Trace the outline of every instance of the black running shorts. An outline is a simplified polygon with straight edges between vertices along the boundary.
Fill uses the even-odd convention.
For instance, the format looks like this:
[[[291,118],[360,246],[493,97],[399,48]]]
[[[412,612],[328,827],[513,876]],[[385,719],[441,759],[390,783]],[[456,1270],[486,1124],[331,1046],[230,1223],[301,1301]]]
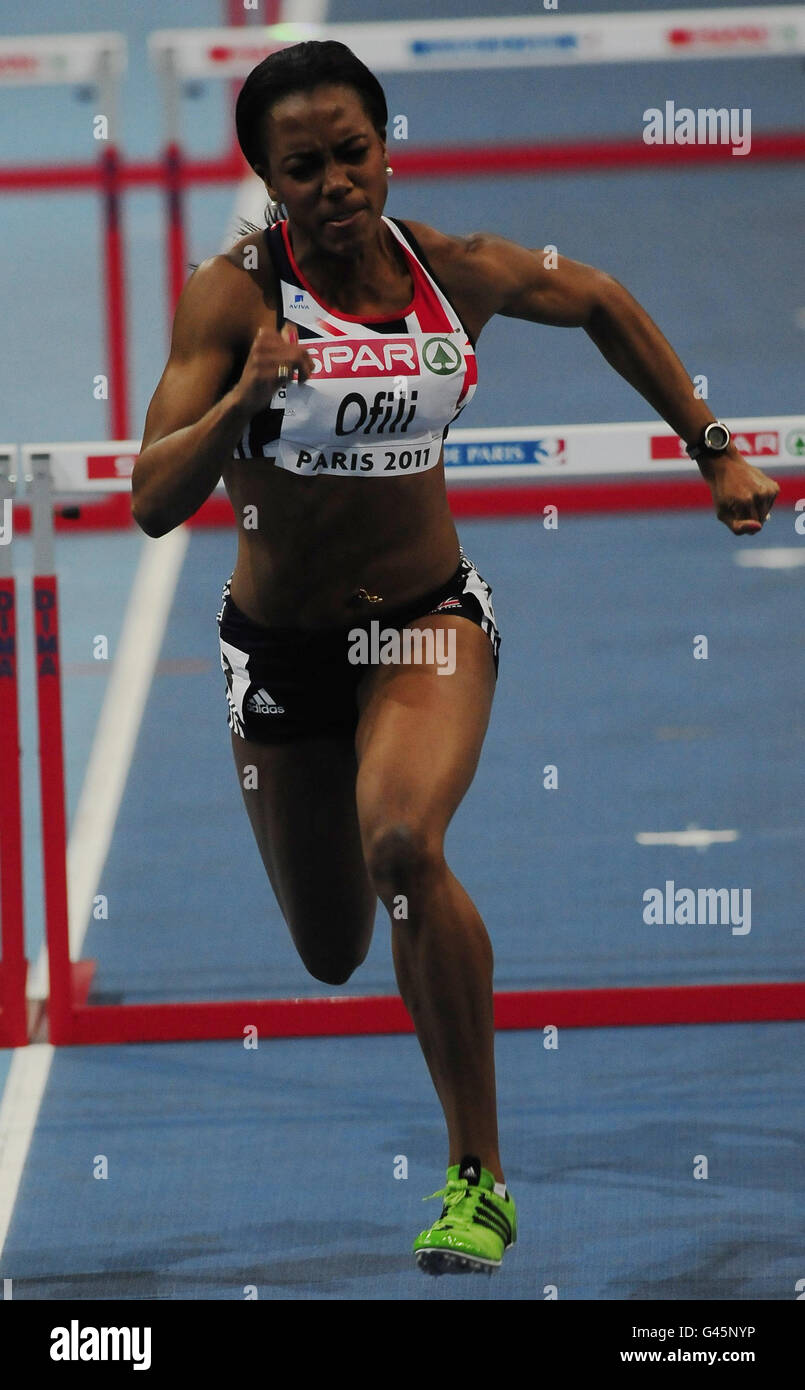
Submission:
[[[491,589],[462,550],[458,568],[448,583],[401,608],[382,613],[362,614],[348,629],[308,631],[261,626],[242,613],[232,601],[230,590],[231,574],[222,590],[222,608],[217,615],[221,663],[226,682],[230,729],[243,738],[262,743],[274,743],[313,734],[354,734],[358,719],[356,689],[368,666],[423,658],[447,663],[447,633],[440,648],[440,633],[402,632],[406,624],[430,614],[447,613],[460,615],[479,625],[489,638],[497,673],[500,638],[491,601]],[[429,656],[422,644],[426,638],[434,643]]]

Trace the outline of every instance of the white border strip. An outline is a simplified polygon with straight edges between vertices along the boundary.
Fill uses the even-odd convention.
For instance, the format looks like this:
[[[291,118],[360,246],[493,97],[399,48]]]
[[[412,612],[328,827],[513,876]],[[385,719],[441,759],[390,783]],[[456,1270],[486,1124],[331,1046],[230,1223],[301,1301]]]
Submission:
[[[151,63],[161,68],[167,53],[177,79],[242,77],[273,50],[308,39],[333,39],[343,42],[376,72],[560,66],[621,62],[779,56],[805,53],[805,5],[781,5],[567,16],[562,13],[453,20],[388,21],[377,23],[326,24],[313,18],[317,9],[298,3],[282,23],[271,26],[160,30],[148,36]]]

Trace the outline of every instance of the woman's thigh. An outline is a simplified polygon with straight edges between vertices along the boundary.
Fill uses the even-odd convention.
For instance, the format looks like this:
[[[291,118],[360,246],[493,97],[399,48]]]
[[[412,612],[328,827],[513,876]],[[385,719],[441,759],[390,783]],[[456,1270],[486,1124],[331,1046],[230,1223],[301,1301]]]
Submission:
[[[359,766],[356,792],[365,858],[373,874],[399,849],[402,858],[440,856],[443,835],[474,776],[488,724],[495,687],[495,674],[490,641],[481,628],[461,617],[438,616],[419,620],[410,626],[441,628],[454,633],[455,668],[443,675],[438,665],[415,664],[379,667],[368,676],[361,692],[361,712],[356,741]]]
[[[262,860],[297,949],[311,973],[332,983],[341,983],[364,958],[370,945],[377,899],[364,862],[355,798],[357,764],[353,742],[349,736],[303,738],[273,745],[246,740],[232,732],[231,740],[243,798]]]

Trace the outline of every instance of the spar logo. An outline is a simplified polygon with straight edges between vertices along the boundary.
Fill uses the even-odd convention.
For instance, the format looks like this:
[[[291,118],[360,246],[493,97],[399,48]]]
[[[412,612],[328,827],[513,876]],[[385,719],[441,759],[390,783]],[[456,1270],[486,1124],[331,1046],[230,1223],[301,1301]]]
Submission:
[[[463,357],[455,345],[448,337],[432,337],[425,341],[422,348],[423,363],[428,370],[437,375],[449,375],[455,373],[463,364]]]
[[[727,48],[762,49],[768,46],[772,36],[770,29],[764,25],[741,24],[725,26],[707,26],[692,28],[676,28],[669,31],[667,35],[668,43],[675,48],[685,47],[690,48],[715,47],[721,49]]]
[[[313,377],[330,378],[344,378],[419,375],[419,365],[415,341],[411,336],[394,339],[340,339],[335,342],[317,343],[306,339],[304,345],[313,360]]]
[[[733,433],[732,441],[739,453],[748,458],[778,456],[780,451],[780,440],[778,431],[750,431]],[[650,459],[655,460],[664,460],[689,459],[683,440],[675,436],[652,436],[650,440]]]
[[[805,426],[790,431],[786,437],[785,445],[787,453],[796,458],[805,458]]]
[[[22,74],[29,75],[39,69],[40,63],[37,57],[24,53],[13,53],[0,54],[0,78],[5,76]]]
[[[16,78],[29,78],[40,72],[59,74],[68,67],[68,58],[62,54],[50,54],[42,56],[22,51],[0,53],[0,80],[7,78],[12,81]]]
[[[121,456],[112,454],[104,455],[89,455],[87,461],[87,474],[89,479],[102,479],[125,478],[131,477],[136,460],[136,456],[128,455]]]
[[[275,46],[257,45],[240,45],[234,46],[214,45],[207,49],[207,56],[210,62],[218,64],[224,64],[235,61],[241,62],[246,61],[256,64],[270,54],[276,50]]]

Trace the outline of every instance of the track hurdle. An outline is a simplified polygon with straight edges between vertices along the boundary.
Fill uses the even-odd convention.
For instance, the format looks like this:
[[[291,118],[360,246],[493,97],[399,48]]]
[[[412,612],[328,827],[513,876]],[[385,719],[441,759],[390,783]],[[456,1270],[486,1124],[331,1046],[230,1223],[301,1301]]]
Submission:
[[[138,443],[28,445],[23,447],[23,466],[32,496],[35,533],[34,591],[37,617],[37,682],[47,938],[50,970],[49,1039],[56,1044],[180,1041],[242,1038],[245,1025],[256,1025],[264,1037],[300,1037],[412,1033],[412,1021],[397,995],[96,1005],[87,1002],[95,962],[71,959],[66,877],[66,829],[60,695],[58,589],[52,550],[53,492],[127,492]],[[535,514],[557,499],[569,510],[663,509],[675,505],[709,507],[709,491],[674,433],[657,422],[606,426],[565,426],[452,431],[445,446],[451,505],[456,515],[490,515],[495,509],[490,500],[501,487],[508,502],[497,515]],[[547,1023],[568,1027],[805,1020],[805,981],[499,992],[494,996],[497,1029],[543,1028]],[[777,504],[800,497],[805,487],[805,442],[796,416],[730,422],[743,452],[780,475],[781,489]]]
[[[8,168],[0,170],[0,189],[31,193],[47,187],[68,191],[77,187],[97,186],[102,196],[104,264],[104,304],[109,390],[108,402],[110,434],[117,439],[129,433],[129,414],[125,264],[121,210],[121,158],[117,143],[118,87],[126,66],[126,41],[122,35],[113,33],[0,38],[0,87],[34,85],[92,86],[97,90],[100,112],[108,121],[108,138],[102,141],[97,164],[71,171],[57,167],[36,170]]]

